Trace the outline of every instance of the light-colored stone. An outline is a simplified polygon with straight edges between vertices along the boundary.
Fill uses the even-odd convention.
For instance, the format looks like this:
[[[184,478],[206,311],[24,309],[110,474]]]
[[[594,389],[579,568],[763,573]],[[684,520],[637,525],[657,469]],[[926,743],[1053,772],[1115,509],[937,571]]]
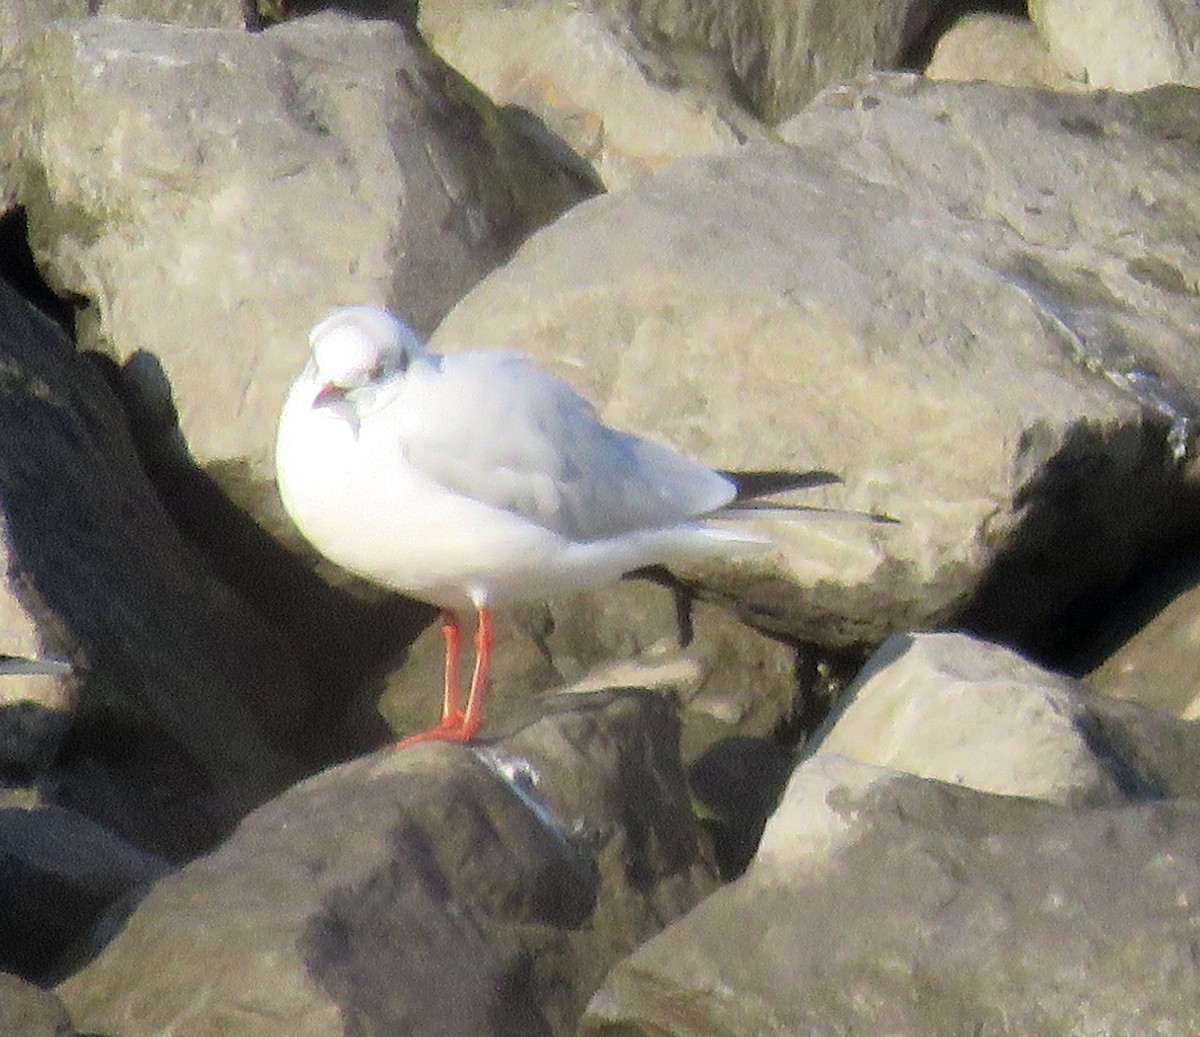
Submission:
[[[150,358],[161,362],[189,449],[201,463],[244,461],[266,485],[274,482],[270,458],[280,401],[307,356],[307,328],[334,304],[388,302],[425,330],[529,231],[581,195],[580,187],[516,138],[486,99],[435,59],[411,31],[397,24],[318,16],[255,33],[99,18],[49,26],[15,57],[30,95],[34,123],[22,147],[27,178],[22,193],[38,263],[55,289],[89,301],[79,320],[80,345],[125,361]]]
[[[1107,657],[1092,666],[1085,683],[1099,694],[1137,702],[1190,719],[1200,719],[1200,560],[1194,556],[1180,559],[1177,564],[1148,578],[1114,609],[1114,616],[1095,631],[1088,655],[1103,652]]]
[[[816,739],[817,755],[834,754],[862,763],[1005,795],[1030,797],[1065,804],[1096,804],[1120,800],[1125,794],[1111,760],[1099,751],[1099,725],[1090,712],[1087,697],[1079,683],[1036,666],[1010,650],[960,633],[891,636],[868,662]]]
[[[538,0],[532,3],[464,7],[461,3],[422,3],[419,26],[436,51],[499,104],[525,110],[572,149],[610,190],[652,173],[680,157],[731,150],[747,140],[766,138],[767,132],[721,85],[694,81],[670,54],[657,54],[612,15],[556,0]]]
[[[254,0],[100,0],[93,5],[97,14],[183,25],[243,28],[257,23]]]
[[[1084,89],[1086,84],[1073,79],[1059,67],[1035,24],[1026,18],[988,12],[974,12],[957,19],[939,38],[925,72],[930,79],[956,81],[987,81],[1001,85],[1066,90]]]
[[[1200,7],[1192,0],[1030,0],[1029,11],[1061,67],[1073,78],[1084,81],[1093,88],[1136,91],[1168,83],[1182,83],[1200,87]]]
[[[536,235],[449,313],[430,342],[433,349],[519,348],[576,385],[611,423],[663,439],[712,465],[727,468],[833,469],[846,483],[779,499],[886,512],[900,522],[883,524],[798,514],[752,521],[776,540],[779,552],[704,575],[763,625],[824,645],[868,644],[893,631],[925,627],[964,612],[987,634],[1029,643],[1053,629],[1048,620],[1086,588],[1127,575],[1143,542],[1182,528],[1187,519],[1174,490],[1195,476],[1183,447],[1193,435],[1189,386],[1200,382],[1194,339],[1200,327],[1200,302],[1180,287],[1200,280],[1200,258],[1187,214],[1200,182],[1182,127],[1200,105],[1183,100],[1176,115],[1145,97],[1126,101],[882,76],[831,93],[782,129],[795,147],[752,145],[728,156],[683,161],[651,180],[582,204]]]
[[[1024,799],[1000,797],[819,756],[798,768],[749,870],[615,967],[593,999],[579,1029],[580,1037],[757,1034],[901,1034],[912,1037],[986,1033],[995,1037],[1060,1037],[1064,1034],[1152,1032],[1170,1037],[1187,1037],[1200,1025],[1200,968],[1193,953],[1200,870],[1192,848],[1200,834],[1200,806],[1192,799],[1079,811]]]

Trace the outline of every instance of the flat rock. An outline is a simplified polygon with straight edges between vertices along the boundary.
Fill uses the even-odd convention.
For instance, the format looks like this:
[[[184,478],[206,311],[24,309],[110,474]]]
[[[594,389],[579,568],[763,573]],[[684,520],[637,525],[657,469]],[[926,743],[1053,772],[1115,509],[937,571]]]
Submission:
[[[1054,619],[1084,592],[1122,579],[1145,553],[1189,523],[1193,466],[1185,450],[1197,404],[1186,387],[1200,378],[1193,342],[1200,323],[1200,302],[1182,287],[1200,278],[1200,257],[1184,213],[1200,188],[1195,135],[1186,130],[1200,103],[1190,92],[1159,97],[1055,96],[978,84],[935,84],[909,76],[881,76],[831,92],[780,130],[795,146],[749,145],[732,155],[682,161],[652,180],[582,204],[536,235],[452,311],[432,338],[433,349],[521,348],[576,385],[611,423],[661,438],[720,468],[833,469],[846,485],[780,499],[886,512],[900,520],[895,526],[798,515],[761,520],[780,552],[706,574],[758,624],[823,645],[870,644],[894,631],[930,626],[960,615],[989,636],[1040,647],[1058,633]]]
[[[615,967],[590,1004],[580,1028],[581,1036],[674,1034],[705,1037],[737,1033],[887,1033],[918,1037],[960,1033],[1047,1037],[1095,1031],[1185,1036],[1200,1026],[1200,970],[1193,951],[1200,876],[1194,849],[1200,834],[1200,804],[1186,799],[1080,810],[932,782],[823,756],[798,767],[749,871]]]
[[[1122,757],[1092,710],[1092,700],[1080,682],[1037,666],[1008,649],[955,632],[891,636],[864,667],[814,741],[816,754],[830,753],[863,763],[1010,796],[1024,796],[1069,805],[1096,805],[1155,790],[1151,782]]]
[[[80,1026],[121,1037],[172,1033],[184,1037],[224,1034],[340,1037],[347,1032],[431,1034],[570,1034],[587,998],[614,961],[692,906],[716,884],[711,857],[693,819],[677,751],[678,724],[668,702],[643,692],[577,698],[489,747],[472,749],[436,744],[382,752],[316,775],[250,815],[222,848],[157,883],[98,958],[58,988]]]

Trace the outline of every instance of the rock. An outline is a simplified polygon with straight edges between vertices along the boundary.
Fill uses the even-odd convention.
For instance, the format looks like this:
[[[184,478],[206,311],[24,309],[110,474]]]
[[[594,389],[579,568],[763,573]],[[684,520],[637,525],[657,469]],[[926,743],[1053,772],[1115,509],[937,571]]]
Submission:
[[[160,362],[188,447],[201,464],[246,464],[260,484],[272,486],[271,449],[283,395],[305,360],[307,328],[332,305],[364,301],[390,303],[426,330],[530,231],[585,194],[574,181],[513,136],[487,100],[439,62],[401,25],[324,16],[295,21],[258,33],[98,18],[49,26],[12,56],[26,90],[33,124],[22,132],[23,188],[34,252],[46,279],[61,293],[87,302],[78,322],[80,346],[114,356],[145,394],[160,396],[163,386],[141,380],[146,358]]]
[[[733,155],[682,161],[653,180],[586,202],[537,234],[447,316],[430,343],[438,351],[479,347],[522,348],[594,399],[605,421],[666,440],[717,467],[802,470],[820,465],[845,476],[845,486],[780,499],[885,512],[901,520],[895,525],[799,516],[762,521],[781,551],[733,567],[683,575],[739,603],[741,615],[797,641],[842,646],[874,643],[893,631],[926,627],[958,617],[989,637],[1045,651],[1059,631],[1056,621],[1081,594],[1123,579],[1139,560],[1189,524],[1194,465],[1186,455],[1200,369],[1190,345],[1200,304],[1179,287],[1200,278],[1200,261],[1186,221],[1168,216],[1200,187],[1186,118],[1196,99],[1075,97],[883,75],[832,93],[781,129],[795,147],[749,145]],[[1130,207],[1128,200],[1151,181],[1157,203]],[[977,163],[980,146],[996,159]]]
[[[1184,800],[1079,810],[1019,798],[1001,797],[849,763],[832,755],[817,757],[798,768],[749,870],[615,967],[586,1010],[580,1036],[759,1033],[847,1033],[1049,1035],[1085,1032],[1191,1034],[1200,1023],[1200,969],[1192,952],[1200,873],[1193,848],[1200,835],[1200,803]]]
[[[36,707],[70,730],[54,769],[55,798],[147,849],[175,858],[209,846],[249,808],[288,785],[300,771],[288,749],[303,742],[315,695],[295,666],[282,636],[221,583],[173,527],[144,474],[117,401],[95,367],[77,353],[55,326],[0,282],[0,509],[4,566],[3,613],[27,632],[37,651],[72,663],[73,673],[54,702]],[[43,767],[46,758],[30,757],[25,765]]]
[[[980,11],[966,14],[955,21],[939,38],[924,74],[934,80],[969,81],[982,80],[1002,85],[1022,87],[1037,87],[1061,91],[1083,89],[1085,84],[1073,79],[1059,67],[1035,24],[1028,19],[1009,15]]]
[[[128,893],[166,874],[169,867],[160,859],[144,853],[72,811],[46,804],[26,804],[12,793],[0,796],[0,949],[0,968],[43,980],[54,976],[72,947],[80,942],[102,913]],[[0,1025],[0,1033],[13,1033]]]
[[[1005,795],[1042,799],[1067,805],[1097,805],[1117,801],[1132,793],[1148,794],[1154,788],[1106,738],[1080,683],[1036,666],[1010,650],[957,633],[891,636],[868,662],[815,739],[817,754],[833,754],[859,762]]]
[[[715,605],[679,596],[667,587],[645,580],[628,580],[591,594],[567,596],[501,611],[496,618],[496,643],[488,699],[490,716],[501,719],[522,700],[548,691],[587,692],[619,687],[651,688],[675,695],[683,705],[685,757],[690,759],[708,739],[706,729],[766,736],[797,708],[797,648],[754,632]],[[396,733],[407,733],[433,725],[440,713],[444,649],[439,624],[433,624],[412,644],[404,665],[390,672],[378,707]]]
[[[694,50],[686,61],[671,49],[640,40],[628,22],[608,12],[552,0],[518,4],[428,0],[421,4],[419,28],[437,52],[487,93],[494,102],[532,115],[531,128],[547,128],[577,154],[589,172],[612,190],[654,173],[679,157],[728,151],[749,140],[766,138],[767,130],[744,110],[729,87],[727,69],[697,76],[705,60]]]
[[[93,13],[118,17],[184,25],[235,28],[256,27],[258,20],[254,0],[100,0],[92,5]]]
[[[1200,87],[1200,10],[1192,0],[1112,0],[1083,4],[1067,0],[1031,0],[1028,12],[1046,40],[1059,65],[1074,78],[1085,81],[1093,88],[1137,91],[1167,83],[1183,83]]]
[[[743,95],[759,118],[774,124],[796,112],[826,85],[875,68],[894,65],[925,28],[935,5],[924,0],[874,0],[830,9],[817,2],[759,2],[752,0],[679,4],[669,0],[631,1],[620,6],[643,39],[656,41],[659,49],[673,48],[687,54],[705,46],[724,60]]]
[[[76,1032],[62,1003],[53,993],[41,989],[16,976],[0,973],[0,1031],[8,1037],[75,1037]]]
[[[1086,684],[1100,695],[1134,701],[1193,720],[1200,717],[1200,668],[1200,559],[1194,552],[1180,558],[1165,570],[1147,575],[1115,609],[1107,622],[1097,624],[1082,663],[1089,671]]]
[[[474,750],[434,743],[355,760],[303,782],[250,815],[222,848],[156,884],[112,941],[92,963],[58,987],[80,1026],[130,1037],[171,1032],[183,1037],[223,1034],[304,1036],[346,1033],[567,1034],[610,965],[714,888],[712,862],[692,816],[676,749],[677,723],[669,703],[652,695],[629,693],[572,698],[494,746]]]

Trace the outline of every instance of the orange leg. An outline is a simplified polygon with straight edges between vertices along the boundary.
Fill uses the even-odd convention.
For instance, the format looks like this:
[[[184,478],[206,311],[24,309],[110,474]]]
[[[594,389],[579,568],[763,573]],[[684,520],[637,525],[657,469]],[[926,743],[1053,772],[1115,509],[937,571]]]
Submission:
[[[477,628],[475,641],[476,655],[474,671],[466,710],[462,719],[462,740],[467,741],[474,737],[482,723],[483,713],[483,702],[485,697],[493,635],[490,610],[481,604],[477,609]]]
[[[482,713],[492,639],[492,626],[490,612],[484,605],[477,608],[478,622],[475,640],[476,656],[471,686],[465,712],[460,708],[458,690],[458,664],[459,626],[455,614],[449,610],[443,611],[443,633],[446,644],[445,679],[442,719],[433,728],[407,737],[399,742],[399,747],[426,741],[469,742],[477,732],[482,721]]]

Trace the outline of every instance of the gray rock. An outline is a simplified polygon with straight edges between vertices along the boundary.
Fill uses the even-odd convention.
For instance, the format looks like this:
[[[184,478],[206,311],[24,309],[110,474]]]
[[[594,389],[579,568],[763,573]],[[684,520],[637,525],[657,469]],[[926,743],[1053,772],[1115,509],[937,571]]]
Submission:
[[[351,1033],[570,1034],[587,997],[613,962],[693,905],[715,885],[711,859],[692,816],[676,749],[677,723],[669,703],[652,695],[627,693],[572,699],[491,747],[468,749],[434,743],[362,758],[311,778],[250,815],[223,848],[157,883],[97,959],[58,988],[81,1027],[128,1037],[170,1032],[186,1037],[226,1034],[303,1037]]]
[[[798,768],[749,871],[613,969],[582,1020],[580,1036],[677,1034],[698,1037],[751,1033],[883,1033],[919,1037],[976,1033],[1036,1037],[1089,1033],[1151,1033],[1182,1037],[1200,1027],[1200,970],[1194,952],[1200,873],[1194,849],[1200,834],[1200,804],[1187,800],[1076,810],[926,781],[821,756]]]
[[[79,344],[125,361],[149,356],[162,365],[188,447],[200,462],[243,463],[263,486],[273,484],[270,457],[281,399],[305,359],[307,330],[329,307],[354,301],[388,302],[425,330],[529,232],[587,192],[513,134],[486,99],[438,61],[401,25],[324,16],[290,22],[257,34],[101,18],[52,25],[10,55],[27,95],[32,125],[22,131],[22,193],[38,264],[57,291],[89,301],[79,320]],[[143,368],[135,363],[127,372],[152,397],[163,387],[139,380]]]
[[[1035,24],[1026,18],[983,11],[969,13],[956,20],[939,38],[924,74],[935,80],[970,81],[982,80],[1002,85],[1062,90],[1085,89],[1085,84],[1072,78],[1059,67]]]
[[[183,25],[240,28],[255,27],[258,22],[255,0],[97,0],[92,6],[97,14]]]
[[[748,146],[733,155],[680,162],[653,180],[581,205],[535,236],[449,314],[432,339],[433,349],[520,348],[577,385],[611,423],[658,436],[720,468],[829,468],[845,476],[845,485],[781,499],[889,512],[897,526],[797,516],[761,520],[780,553],[721,570],[681,574],[719,588],[759,624],[822,645],[870,644],[892,631],[925,627],[959,615],[988,636],[1041,647],[1056,619],[1080,594],[1127,576],[1145,549],[1181,531],[1189,519],[1179,490],[1194,476],[1186,450],[1200,406],[1186,387],[1200,381],[1193,341],[1200,303],[1182,287],[1200,278],[1200,257],[1185,214],[1200,188],[1194,130],[1196,97],[1075,97],[885,75],[831,93],[781,129],[795,147]]]
[[[72,955],[78,955],[99,916],[132,891],[166,874],[169,869],[163,860],[142,852],[75,812],[43,803],[22,804],[20,795],[0,795],[0,955],[0,968],[43,980],[52,978]]]
[[[1114,615],[1095,628],[1084,661],[1088,671],[1086,684],[1100,694],[1133,701],[1192,720],[1200,718],[1200,579],[1200,558],[1193,554],[1179,558],[1175,564],[1147,577],[1114,610]]]
[[[1077,681],[1036,666],[1010,650],[961,634],[895,635],[887,640],[859,674],[815,741],[817,754],[830,753],[862,763],[1005,795],[1043,799],[1065,805],[1098,805],[1153,791],[1153,783],[1118,754],[1092,710],[1092,698]]]
[[[1029,11],[1061,67],[1073,77],[1087,82],[1091,87],[1129,91],[1141,90],[1167,83],[1183,83],[1200,87],[1200,10],[1192,0],[1096,0],[1083,4],[1068,0],[1030,0]]]
[[[289,784],[300,772],[287,747],[301,741],[315,695],[291,660],[283,637],[218,581],[172,525],[146,478],[117,401],[94,365],[76,353],[57,327],[0,283],[0,509],[6,584],[0,591],[3,613],[19,621],[43,654],[69,661],[74,669],[57,701],[37,707],[71,726],[71,749],[62,754],[54,774],[61,800],[137,843],[171,856],[195,852],[228,829],[248,808]],[[40,768],[46,758],[30,755],[25,765]]]
[[[0,973],[0,1031],[8,1037],[75,1037],[76,1032],[65,1008],[53,993],[41,989],[16,976]]]
[[[711,69],[718,56],[704,56],[694,47],[686,56],[662,45],[662,39],[640,40],[629,20],[609,12],[553,0],[517,4],[427,0],[421,4],[419,26],[435,50],[488,94],[495,103],[525,110],[568,145],[610,190],[646,176],[684,156],[730,151],[746,141],[768,137],[767,129],[749,114],[730,89],[728,69]]]

